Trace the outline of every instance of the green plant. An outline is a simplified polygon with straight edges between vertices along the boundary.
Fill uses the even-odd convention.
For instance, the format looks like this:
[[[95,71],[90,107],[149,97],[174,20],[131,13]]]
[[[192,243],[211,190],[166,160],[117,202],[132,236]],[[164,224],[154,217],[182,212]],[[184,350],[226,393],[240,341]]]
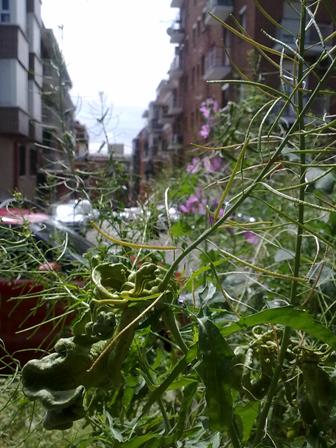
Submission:
[[[314,61],[308,61],[305,50],[305,35],[309,27],[319,28],[314,18],[320,3],[301,0],[298,46],[289,51],[285,43],[283,52],[272,52],[272,64],[279,69],[279,88],[275,89],[257,80],[228,80],[224,82],[246,86],[246,97],[240,104],[230,103],[226,109],[215,113],[210,145],[199,148],[199,157],[190,164],[188,173],[178,173],[178,184],[164,185],[166,209],[171,201],[180,204],[181,216],[164,237],[172,239],[171,256],[163,256],[165,245],[151,242],[150,214],[144,214],[137,231],[118,221],[119,232],[111,237],[111,246],[99,246],[96,256],[89,256],[91,278],[79,297],[71,297],[79,315],[73,326],[73,337],[57,342],[54,353],[41,360],[28,363],[21,374],[27,396],[41,401],[47,410],[46,427],[67,429],[75,419],[81,419],[89,430],[91,443],[98,446],[153,447],[318,447],[335,446],[335,332],[335,208],[333,202],[335,142],[334,117],[314,116],[311,109],[318,94],[329,93],[327,86],[336,64],[333,50],[328,50],[320,33],[322,51]],[[268,49],[249,41],[264,58]],[[241,30],[222,23],[226,28],[246,39]],[[307,88],[308,75],[316,78],[315,88]],[[290,106],[294,112],[290,122],[284,119]],[[100,225],[114,218],[107,211]],[[324,73],[318,73],[321,60],[326,64]],[[291,64],[290,77],[285,64],[285,60]],[[97,227],[103,239],[108,233]]]

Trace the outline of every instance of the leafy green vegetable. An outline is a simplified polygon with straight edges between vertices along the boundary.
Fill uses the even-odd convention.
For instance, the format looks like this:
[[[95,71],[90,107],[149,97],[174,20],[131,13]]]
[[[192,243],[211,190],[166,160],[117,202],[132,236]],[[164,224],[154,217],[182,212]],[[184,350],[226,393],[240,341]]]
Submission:
[[[209,319],[205,318],[199,321],[199,354],[200,364],[198,369],[206,388],[207,414],[209,418],[209,424],[212,430],[217,431],[225,431],[232,425],[233,417],[233,404],[231,392],[232,372],[235,361],[235,357],[233,352],[215,325]]]
[[[316,321],[312,315],[305,311],[301,311],[290,306],[270,309],[248,316],[241,317],[238,321],[223,328],[221,328],[221,333],[223,336],[227,336],[248,328],[264,324],[278,324],[287,326],[297,330],[304,331],[309,335],[319,340],[328,344],[332,347],[336,349],[336,337],[331,330]]]

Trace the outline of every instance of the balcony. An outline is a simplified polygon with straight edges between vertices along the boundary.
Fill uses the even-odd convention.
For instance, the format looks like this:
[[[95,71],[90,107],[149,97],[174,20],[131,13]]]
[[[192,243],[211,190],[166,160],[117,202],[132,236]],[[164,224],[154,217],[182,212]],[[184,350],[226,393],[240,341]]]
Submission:
[[[207,54],[205,58],[204,76],[203,77],[205,81],[213,80],[217,80],[224,79],[231,71],[231,67],[226,60],[226,56],[223,48],[217,47],[212,47]]]
[[[168,145],[167,149],[170,151],[176,151],[181,149],[182,148],[183,140],[182,136],[179,134],[173,134],[171,140],[168,144]]]
[[[184,30],[182,27],[182,24],[180,20],[175,20],[172,25],[172,26],[167,29],[167,33],[170,37],[170,43],[177,44],[181,44],[183,41],[185,35]]]
[[[29,115],[17,107],[6,107],[0,105],[0,134],[11,135],[29,136]]]
[[[151,120],[148,125],[149,132],[157,134],[161,134],[162,130],[162,124],[159,120],[158,118],[155,118]]]
[[[182,112],[182,106],[180,103],[176,102],[171,102],[173,103],[169,104],[166,110],[163,114],[160,120],[160,123],[164,125],[167,124],[173,124],[175,120]]]
[[[278,30],[276,38],[289,46],[294,49],[297,47],[297,42],[296,44],[297,36],[299,31],[300,23],[298,19],[285,18],[281,23],[282,26],[287,29],[282,29]],[[305,52],[309,55],[318,55],[323,51],[323,47],[315,27],[312,24],[306,32]],[[318,24],[321,34],[324,39],[328,36],[333,32],[333,28],[331,24]],[[274,49],[281,51],[283,48],[285,52],[290,51],[284,47],[279,43],[275,43]],[[332,44],[332,38],[325,43],[326,49],[331,48]]]
[[[169,75],[170,79],[178,79],[183,75],[183,71],[181,61],[181,59],[179,55],[176,55],[174,58],[169,70]]]
[[[168,104],[168,109],[167,114],[175,117],[181,114],[182,112],[182,105],[180,101],[177,96],[173,93],[171,94],[170,100]]]
[[[305,118],[305,124],[316,122],[316,120],[322,120],[324,115],[328,114],[330,106],[330,98],[323,96],[317,96],[312,103],[310,108]],[[282,120],[283,120],[290,125],[296,120],[297,116],[296,112],[292,106],[287,106],[282,115]],[[278,104],[274,111],[275,115],[279,113],[282,107],[282,104]],[[307,101],[309,97],[304,97],[304,105]]]
[[[209,0],[207,1],[206,10],[210,13],[224,21],[227,20],[228,16],[232,13],[233,9],[233,0]],[[205,24],[208,25],[213,21],[213,18],[208,14],[206,14],[205,19]]]
[[[183,0],[172,0],[171,3],[172,4],[169,6],[174,7],[180,8],[182,5],[183,4]]]

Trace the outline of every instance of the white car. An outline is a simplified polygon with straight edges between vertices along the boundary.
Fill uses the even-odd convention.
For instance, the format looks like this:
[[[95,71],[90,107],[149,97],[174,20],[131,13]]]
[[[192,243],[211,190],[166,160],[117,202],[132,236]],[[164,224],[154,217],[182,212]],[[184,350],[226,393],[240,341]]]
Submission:
[[[77,231],[82,233],[86,231],[89,221],[97,219],[99,215],[98,211],[92,207],[92,205],[89,200],[85,199],[75,199],[77,200],[72,200],[66,203],[60,203],[51,205],[51,213],[54,218],[58,221],[72,228]]]

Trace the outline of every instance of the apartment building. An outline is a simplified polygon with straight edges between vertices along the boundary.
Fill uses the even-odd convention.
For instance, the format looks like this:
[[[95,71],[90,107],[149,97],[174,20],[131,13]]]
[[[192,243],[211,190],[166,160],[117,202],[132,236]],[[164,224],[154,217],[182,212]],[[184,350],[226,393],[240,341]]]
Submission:
[[[263,58],[246,42],[225,28],[221,22],[225,22],[238,30],[243,30],[248,35],[262,44],[281,50],[278,40],[284,41],[287,46],[286,52],[295,45],[295,36],[299,28],[298,2],[291,0],[260,0],[261,7],[278,23],[282,24],[284,28],[280,28],[268,20],[253,0],[171,0],[171,7],[176,8],[176,18],[167,31],[171,42],[175,47],[175,56],[168,72],[168,78],[159,83],[156,99],[148,106],[147,124],[134,142],[134,152],[138,152],[134,159],[139,159],[138,175],[140,176],[140,194],[146,191],[146,184],[151,177],[159,173],[162,168],[166,169],[184,160],[192,143],[202,143],[207,142],[200,133],[204,118],[199,110],[203,102],[210,99],[220,108],[224,107],[229,100],[238,100],[245,93],[242,88],[225,83],[225,79],[241,78],[239,72],[243,72],[251,79],[261,79],[276,88],[279,84],[279,75],[270,62]],[[315,26],[308,29],[306,58],[313,60],[318,57],[322,49]],[[328,36],[333,30],[330,12],[326,1],[324,8],[320,8],[317,17],[322,36]],[[332,107],[325,98],[317,98],[313,106],[316,112],[321,114]],[[308,79],[308,87],[312,87],[317,80],[313,76]],[[293,68],[287,61],[283,67],[290,74]],[[288,107],[287,118],[289,122],[293,119],[293,112]],[[154,162],[164,160],[163,166]],[[215,80],[222,80],[222,83],[210,83]],[[326,45],[332,45],[331,40]]]
[[[52,30],[44,27],[42,29],[41,43],[43,66],[42,117],[43,125],[43,140],[45,148],[43,156],[43,166],[52,170],[62,169],[62,163],[67,157],[67,150],[71,148],[65,148],[66,141],[62,145],[63,135],[67,132],[73,133],[75,129],[74,112],[75,108],[71,99],[70,92],[72,84],[66,65],[54,34]]]
[[[0,154],[1,158],[0,169],[0,197],[6,197],[15,190],[21,191],[26,198],[33,198],[36,194],[37,188],[44,184],[46,179],[45,170],[56,170],[61,168],[70,150],[75,150],[61,143],[61,137],[67,131],[73,134],[74,122],[74,107],[70,97],[71,81],[53,31],[44,27],[41,17],[41,0],[0,0]]]
[[[84,124],[77,120],[76,120],[74,124],[75,142],[75,155],[76,159],[81,160],[85,158],[88,155],[89,151],[89,134],[87,128]]]
[[[42,73],[41,48],[40,44],[42,23],[41,18],[41,0],[0,0],[0,155],[1,159],[0,168],[0,195],[4,197],[11,191],[16,189],[24,192],[27,197],[33,197],[35,192],[37,171],[37,153],[34,142],[42,143],[41,108]]]

